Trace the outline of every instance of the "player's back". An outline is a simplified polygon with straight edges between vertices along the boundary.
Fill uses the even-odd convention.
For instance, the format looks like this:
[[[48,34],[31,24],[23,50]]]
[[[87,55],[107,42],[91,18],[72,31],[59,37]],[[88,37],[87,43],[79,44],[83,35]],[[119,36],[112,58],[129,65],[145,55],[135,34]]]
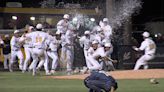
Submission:
[[[155,54],[156,50],[156,46],[155,42],[151,39],[150,38],[145,40],[147,45],[145,49],[145,53],[148,54]]]
[[[88,51],[89,56],[95,57],[98,56],[104,56],[105,52],[104,53],[103,47],[99,46],[98,47],[95,51],[91,46]]]
[[[103,73],[100,73],[96,71],[97,72],[92,72],[90,76],[89,77],[90,80],[99,80],[104,82],[113,81],[113,79],[107,76]]]
[[[35,31],[33,32],[32,32],[29,34],[31,37],[34,48],[35,47],[41,48],[45,48],[45,42],[48,37],[48,34],[44,32],[40,31]]]
[[[63,19],[61,20],[57,23],[57,29],[63,32],[63,34],[64,32],[65,34],[68,27],[68,23],[70,22],[64,21]]]
[[[12,50],[16,50],[20,48],[21,46],[19,43],[19,37],[17,37],[13,36],[11,39],[10,43],[11,47]]]

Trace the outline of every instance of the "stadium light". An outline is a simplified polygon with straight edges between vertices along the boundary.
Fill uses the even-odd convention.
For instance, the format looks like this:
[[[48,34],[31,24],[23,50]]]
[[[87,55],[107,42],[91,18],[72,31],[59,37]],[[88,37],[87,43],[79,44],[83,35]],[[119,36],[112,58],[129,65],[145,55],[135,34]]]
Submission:
[[[36,18],[32,16],[31,18],[30,16],[30,20],[34,21],[35,19]]]
[[[13,20],[17,20],[17,16],[12,16],[12,18]]]

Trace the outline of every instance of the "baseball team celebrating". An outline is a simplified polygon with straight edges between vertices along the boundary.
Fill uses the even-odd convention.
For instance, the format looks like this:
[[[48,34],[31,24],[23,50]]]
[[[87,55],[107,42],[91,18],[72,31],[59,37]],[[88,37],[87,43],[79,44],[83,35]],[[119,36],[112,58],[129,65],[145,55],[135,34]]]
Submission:
[[[109,22],[108,18],[103,18],[103,19],[99,24],[94,26],[90,29],[85,31],[84,32],[83,36],[79,36],[77,32],[80,28],[80,24],[78,23],[78,19],[75,18],[70,21],[70,15],[66,14],[65,14],[61,20],[57,23],[57,30],[54,35],[49,31],[45,32],[42,24],[37,24],[36,27],[30,26],[28,26],[26,31],[22,36],[18,35],[21,33],[20,32],[19,30],[15,30],[10,42],[11,52],[9,63],[7,66],[7,60],[5,59],[4,63],[4,67],[5,69],[9,69],[10,72],[13,72],[13,67],[14,63],[18,60],[15,58],[18,58],[19,62],[19,69],[24,73],[28,71],[32,71],[32,75],[35,76],[40,69],[44,66],[45,73],[46,75],[50,75],[55,73],[59,62],[64,63],[66,63],[66,71],[69,76],[73,73],[74,51],[75,39],[79,38],[78,39],[78,41],[80,45],[83,49],[86,65],[86,68],[83,69],[79,72],[83,73],[87,73],[93,71],[97,71],[101,70],[105,67],[110,67],[110,70],[115,70],[113,63],[117,62],[117,60],[115,60],[111,59],[111,55],[113,51],[113,46],[111,42],[111,39],[113,35],[112,32],[112,28],[109,24]],[[134,70],[138,70],[143,64],[144,68],[144,69],[148,69],[148,61],[153,59],[155,55],[156,49],[156,45],[154,41],[150,38],[150,33],[145,31],[142,35],[144,39],[144,40],[139,48],[135,46],[131,47],[136,51],[145,51],[145,54],[138,59],[134,68]],[[95,22],[95,18],[90,18],[89,22]],[[4,42],[0,39],[0,44],[1,44],[6,47]],[[24,56],[21,49],[23,45],[25,54]],[[51,67],[49,67],[50,60],[51,62]],[[59,49],[61,50],[59,56]],[[33,61],[30,63],[31,59]],[[4,36],[7,37],[7,35]],[[49,59],[51,58],[52,60]]]

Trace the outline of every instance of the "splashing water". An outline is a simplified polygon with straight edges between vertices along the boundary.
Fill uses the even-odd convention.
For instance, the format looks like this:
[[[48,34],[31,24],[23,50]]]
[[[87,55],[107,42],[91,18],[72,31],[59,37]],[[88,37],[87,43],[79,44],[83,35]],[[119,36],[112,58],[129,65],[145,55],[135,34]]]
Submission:
[[[71,22],[74,24],[78,24],[82,27],[87,28],[85,29],[91,30],[93,28],[94,24],[94,22],[90,21],[90,18],[86,15],[76,12],[74,13],[70,13],[72,14],[72,18]],[[84,31],[86,30],[81,30]]]
[[[133,14],[138,14],[140,10],[142,7],[142,1],[140,0],[117,0],[115,3],[113,14],[113,16],[114,17],[110,18],[110,25],[111,25],[113,29],[117,29],[115,30],[113,30],[113,39],[112,39],[115,44],[119,44],[120,45],[124,44],[124,43],[129,36],[129,34],[126,34],[128,33],[124,31],[124,27],[123,25],[129,21]]]
[[[110,21],[110,23],[112,27],[112,28],[116,29],[120,27],[120,25],[121,27],[123,23],[124,25],[124,22],[128,21],[132,14],[137,13],[138,13],[141,8],[142,8],[142,4],[141,0],[120,0],[122,1],[118,0],[120,1],[116,1],[114,9],[114,14]]]
[[[40,3],[42,9],[43,8],[55,8],[56,0],[45,0]]]
[[[73,18],[71,19],[77,19],[77,23],[78,23],[82,26],[84,26],[85,22],[85,18],[87,18],[87,16],[76,12],[77,13],[73,14]]]
[[[121,27],[124,23],[128,21],[132,14],[136,13],[140,12],[139,11],[142,7],[142,1],[140,0],[119,0],[115,1],[115,4],[113,13],[113,17],[111,18],[110,19],[110,24],[113,29],[117,29]],[[92,29],[94,24],[95,23],[91,23],[90,18],[86,15],[79,13],[76,8],[72,8],[72,6],[68,6],[66,10],[68,10],[66,11],[74,17],[72,17],[72,21],[73,23],[73,19],[77,19],[77,24],[79,24],[87,29]],[[55,4],[56,4],[56,0],[46,0],[42,2],[41,3],[42,7],[45,8],[54,8]]]
[[[131,16],[136,13],[140,13],[139,12],[142,7],[142,1],[140,0],[120,0],[116,1],[114,8],[113,15],[113,16],[114,17],[110,18],[110,24],[113,29],[117,29],[121,27],[124,23],[128,21]],[[72,14],[73,14],[73,18],[77,18],[79,24],[87,29],[92,29],[94,24],[95,23],[91,23],[90,18],[86,15],[79,13],[76,9],[72,12],[69,13]]]

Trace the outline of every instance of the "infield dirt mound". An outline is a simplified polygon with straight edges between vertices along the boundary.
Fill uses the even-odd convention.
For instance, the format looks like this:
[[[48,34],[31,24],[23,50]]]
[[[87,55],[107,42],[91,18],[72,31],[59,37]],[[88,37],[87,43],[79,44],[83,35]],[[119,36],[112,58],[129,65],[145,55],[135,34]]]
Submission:
[[[147,70],[135,70],[137,71],[131,70],[125,70],[117,71],[107,72],[108,75],[112,75],[114,78],[119,79],[142,79],[157,78],[164,78],[164,69],[149,69]],[[62,76],[48,76],[48,78],[61,79],[83,79],[87,77],[89,75],[87,74],[79,74],[81,75],[76,75]]]

